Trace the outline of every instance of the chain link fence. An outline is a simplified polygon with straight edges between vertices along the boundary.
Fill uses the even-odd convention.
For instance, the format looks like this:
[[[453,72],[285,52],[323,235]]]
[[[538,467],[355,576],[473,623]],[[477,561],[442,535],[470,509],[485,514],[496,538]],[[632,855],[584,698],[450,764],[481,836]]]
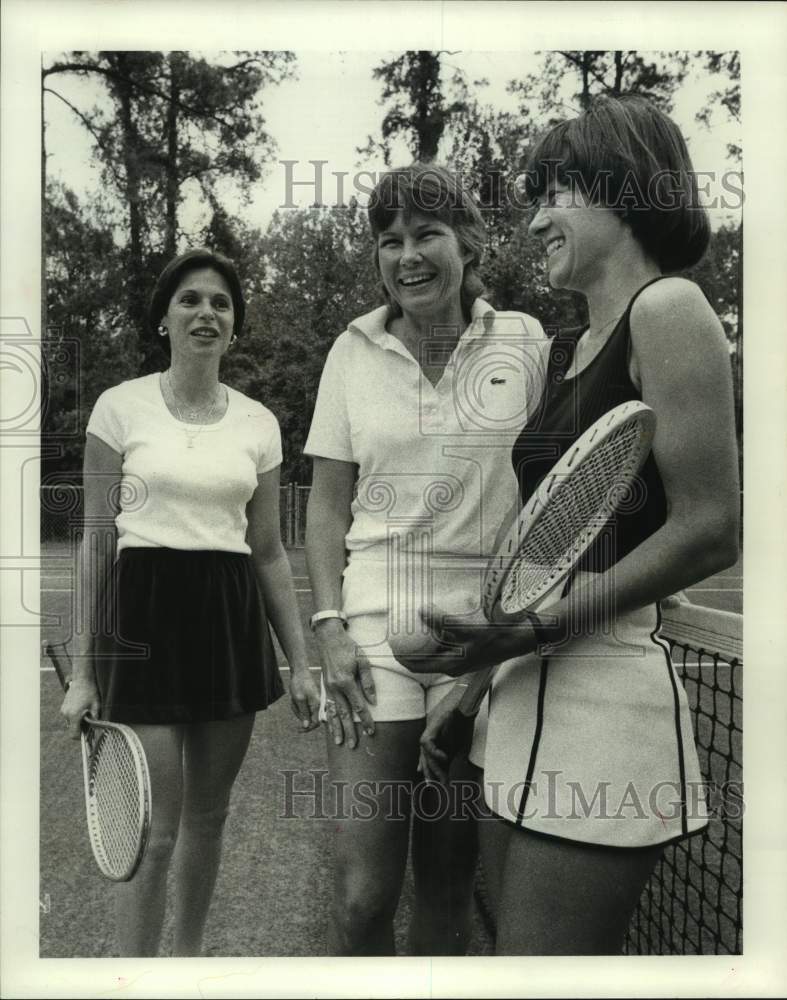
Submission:
[[[40,489],[40,535],[42,544],[70,542],[81,527],[83,511],[83,487],[69,482],[56,482],[42,485]],[[280,487],[280,522],[282,542],[287,548],[302,548],[305,542],[306,510],[310,487],[292,483]]]

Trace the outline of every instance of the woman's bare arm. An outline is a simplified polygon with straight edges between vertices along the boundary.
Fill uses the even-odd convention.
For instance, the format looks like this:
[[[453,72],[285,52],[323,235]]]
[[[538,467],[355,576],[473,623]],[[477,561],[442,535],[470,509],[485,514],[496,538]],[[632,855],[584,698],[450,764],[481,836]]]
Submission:
[[[341,580],[346,561],[345,537],[351,522],[351,505],[357,467],[350,463],[316,456],[307,514],[306,556],[316,610],[341,610]],[[339,619],[328,619],[317,624],[315,632],[323,667],[323,679],[330,701],[335,703],[335,711],[327,714],[334,740],[338,745],[346,739],[351,747],[356,746],[357,736],[352,716],[355,711],[368,735],[374,732],[374,724],[366,703],[375,701],[374,685],[366,658],[347,633]]]
[[[117,535],[115,521],[118,512],[122,469],[122,456],[96,436],[88,433],[83,460],[83,535],[77,555],[75,590],[75,605],[73,611],[73,677],[61,709],[69,724],[71,736],[75,739],[79,734],[79,721],[86,710],[98,717],[100,707],[94,667],[95,638],[101,628],[106,627],[107,608],[102,611],[103,600],[108,593],[107,586],[115,559]],[[116,617],[117,608],[108,611]]]

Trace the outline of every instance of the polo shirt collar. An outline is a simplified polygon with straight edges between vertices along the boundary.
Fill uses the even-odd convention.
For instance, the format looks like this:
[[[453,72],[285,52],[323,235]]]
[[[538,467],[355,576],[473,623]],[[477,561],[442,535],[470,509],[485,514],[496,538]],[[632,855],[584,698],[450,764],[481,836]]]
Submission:
[[[390,347],[393,340],[399,346],[398,339],[389,334],[385,327],[389,314],[389,309],[388,305],[383,305],[352,321],[347,330],[364,335],[371,341],[382,347]],[[486,335],[492,327],[496,312],[484,299],[478,298],[474,301],[471,311],[471,319],[470,323],[459,340],[473,340],[478,339]]]
[[[482,338],[487,335],[493,326],[496,314],[495,310],[483,299],[477,298],[473,304],[471,311],[471,321],[463,336],[466,340]]]

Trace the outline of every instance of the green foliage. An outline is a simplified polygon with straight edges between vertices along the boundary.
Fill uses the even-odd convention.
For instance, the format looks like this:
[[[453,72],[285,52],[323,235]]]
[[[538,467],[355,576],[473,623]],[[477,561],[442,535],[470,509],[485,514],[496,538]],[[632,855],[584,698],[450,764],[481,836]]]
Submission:
[[[727,85],[713,92],[707,105],[697,112],[696,119],[709,129],[720,114],[740,123],[741,119],[740,104],[740,67],[739,52],[698,52],[695,57],[704,58],[706,70],[716,76],[727,76]],[[741,145],[736,142],[728,143],[728,154],[736,161],[740,161],[742,154]]]
[[[251,184],[259,180],[276,147],[272,136],[267,132],[260,102],[260,90],[294,74],[294,54],[287,52],[230,53],[211,62],[190,53],[105,51],[96,53],[73,52],[41,71],[45,94],[66,102],[94,139],[94,154],[102,168],[106,191],[112,192],[117,224],[129,235],[124,249],[128,279],[126,305],[130,325],[138,331],[142,371],[154,370],[159,360],[144,336],[148,276],[194,237],[181,227],[180,208],[186,191],[198,193],[203,205],[217,209],[219,182],[228,182],[247,201]],[[109,110],[75,108],[55,88],[58,74],[92,76],[104,81],[111,102]]]
[[[415,161],[430,162],[436,159],[440,142],[447,125],[465,109],[464,101],[458,97],[447,103],[442,90],[440,53],[420,50],[405,52],[395,59],[383,63],[373,71],[373,77],[383,81],[383,89],[379,104],[389,106],[381,122],[382,142],[378,143],[370,136],[366,146],[358,151],[370,156],[377,148],[382,152],[385,164],[389,165],[393,141],[401,135],[405,140]]]
[[[380,304],[381,298],[372,257],[372,243],[365,216],[354,199],[347,206],[332,208],[318,207],[275,214],[264,238],[259,243],[259,255],[252,266],[263,276],[248,305],[247,334],[226,359],[224,373],[229,382],[271,408],[279,420],[285,445],[283,481],[309,481],[311,463],[301,455],[308,431],[322,368],[330,346],[353,318]]]
[[[743,319],[739,315],[739,285],[742,256],[742,227],[729,223],[712,232],[709,248],[701,261],[685,275],[699,284],[721,321],[733,349],[739,335],[739,322]]]
[[[743,225],[726,224],[712,234],[709,248],[702,260],[685,275],[699,284],[721,321],[729,343],[735,399],[736,424],[740,450],[742,455],[743,405],[743,306],[742,293]]]
[[[580,298],[572,293],[552,290],[548,284],[543,248],[529,237],[525,225],[515,224],[507,239],[503,240],[492,230],[489,249],[482,270],[491,303],[498,309],[523,311],[537,317],[548,332],[577,327],[584,320],[584,307]]]
[[[588,106],[593,97],[603,94],[644,93],[667,113],[671,107],[673,94],[683,81],[688,70],[689,54],[684,52],[644,53],[633,51],[546,51],[540,70],[510,84],[510,92],[519,96],[521,114],[529,117],[540,130],[561,120],[575,115]]]
[[[173,196],[177,207],[187,186],[192,194],[197,186],[206,205],[215,202],[218,181],[230,181],[242,198],[248,198],[251,184],[260,180],[277,147],[267,128],[261,102],[261,91],[295,75],[295,56],[289,52],[226,53],[224,57],[210,61],[189,52],[104,52],[94,53],[73,52],[42,70],[46,93],[59,97],[54,81],[58,74],[92,75],[104,80],[112,103],[109,109],[73,109],[94,139],[94,153],[103,170],[107,187],[115,192],[121,220],[130,209],[130,198],[143,213],[145,241],[152,250],[171,244],[168,253],[185,233],[180,227],[168,232],[167,200]]]
[[[71,190],[53,182],[48,188],[45,214],[47,329],[42,348],[45,373],[52,369],[68,375],[66,381],[47,378],[42,440],[46,473],[60,472],[78,480],[81,474],[82,450],[87,419],[98,395],[108,387],[136,375],[139,361],[136,345],[136,332],[128,326],[125,306],[126,294],[123,256],[114,242],[111,228],[98,205],[96,222],[91,222],[84,207]],[[54,452],[49,459],[47,445],[53,445]],[[79,429],[78,437],[71,434],[74,428]]]

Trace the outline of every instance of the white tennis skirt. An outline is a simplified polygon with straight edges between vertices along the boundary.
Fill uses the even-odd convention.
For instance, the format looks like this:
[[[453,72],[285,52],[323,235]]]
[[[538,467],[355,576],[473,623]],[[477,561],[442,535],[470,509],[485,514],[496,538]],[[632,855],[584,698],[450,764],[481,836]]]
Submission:
[[[671,841],[701,830],[707,825],[706,789],[701,778],[687,697],[670,659],[668,643],[659,636],[660,613],[656,605],[616,617],[614,629],[602,634],[584,635],[567,642],[546,658],[531,655],[502,663],[477,723],[471,759],[484,770],[484,794],[488,807],[497,815],[525,829],[570,840],[619,847],[641,847]]]

